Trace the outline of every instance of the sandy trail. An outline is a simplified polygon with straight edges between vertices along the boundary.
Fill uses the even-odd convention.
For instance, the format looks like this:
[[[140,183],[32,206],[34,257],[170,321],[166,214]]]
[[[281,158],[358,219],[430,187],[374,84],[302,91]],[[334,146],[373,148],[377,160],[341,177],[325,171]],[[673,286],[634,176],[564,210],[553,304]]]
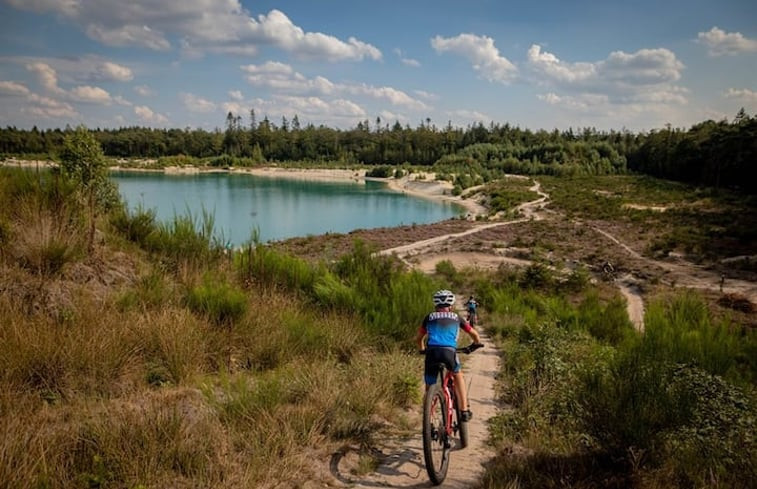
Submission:
[[[499,352],[484,331],[479,328],[482,340],[487,346],[464,359],[464,370],[469,402],[475,417],[469,422],[469,446],[465,449],[453,448],[447,476],[443,484],[446,488],[461,489],[477,485],[484,472],[484,464],[494,456],[494,450],[487,444],[488,434],[487,421],[497,414],[498,407],[495,392],[496,377],[499,370]],[[419,429],[417,434],[409,438],[389,440],[374,454],[379,459],[379,466],[375,471],[364,476],[354,476],[358,453],[348,450],[336,454],[331,460],[331,473],[340,482],[351,487],[359,488],[382,487],[407,488],[416,487],[431,487],[424,465],[421,433]],[[381,251],[382,255],[394,254],[403,260],[415,253],[452,238],[464,236],[494,227],[510,225],[532,219],[542,219],[538,212],[549,197],[541,191],[540,184],[536,181],[531,190],[539,194],[539,199],[519,205],[518,210],[524,217],[510,221],[481,224],[469,230],[437,237]],[[428,273],[434,271],[421,264],[410,265]]]
[[[498,407],[494,387],[499,367],[499,352],[485,333],[481,332],[482,340],[486,347],[462,359],[469,400],[474,416],[469,423],[469,446],[464,449],[453,447],[447,476],[442,487],[457,489],[469,488],[477,484],[484,472],[484,464],[494,456],[492,448],[487,444],[488,434],[487,421],[496,415]],[[331,473],[338,481],[347,486],[357,488],[373,488],[377,487],[406,488],[432,487],[425,469],[423,457],[422,437],[419,426],[417,434],[409,438],[389,440],[374,454],[379,460],[379,467],[373,472],[363,476],[354,475],[352,470],[356,467],[357,451],[344,451],[337,454],[331,459]]]

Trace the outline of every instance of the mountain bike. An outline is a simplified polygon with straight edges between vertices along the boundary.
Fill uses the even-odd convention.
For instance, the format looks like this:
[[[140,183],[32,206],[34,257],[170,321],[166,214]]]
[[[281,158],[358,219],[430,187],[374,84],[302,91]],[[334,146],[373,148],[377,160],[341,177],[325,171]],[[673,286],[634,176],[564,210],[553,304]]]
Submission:
[[[467,320],[471,326],[476,327],[478,323],[478,315],[477,311],[470,311],[470,309],[467,313],[466,321]]]
[[[454,373],[446,368],[442,362],[438,366],[438,377],[436,383],[428,387],[424,397],[423,420],[423,445],[425,466],[431,482],[435,485],[441,484],[445,479],[450,459],[450,455],[455,437],[459,437],[461,449],[468,445],[468,428],[466,422],[461,421],[461,408],[457,401],[454,388]],[[469,354],[484,345],[474,343],[463,348],[456,349],[456,351]]]

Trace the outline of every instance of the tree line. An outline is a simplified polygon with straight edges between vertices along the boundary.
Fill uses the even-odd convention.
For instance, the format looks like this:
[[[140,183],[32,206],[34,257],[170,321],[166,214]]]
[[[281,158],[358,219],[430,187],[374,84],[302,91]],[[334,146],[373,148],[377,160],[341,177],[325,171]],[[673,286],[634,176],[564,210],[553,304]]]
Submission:
[[[732,120],[703,121],[687,129],[671,127],[636,133],[625,130],[600,131],[592,128],[545,131],[525,129],[505,123],[473,124],[463,128],[449,124],[440,128],[427,119],[413,128],[396,122],[389,124],[378,118],[373,122],[365,119],[349,130],[311,124],[301,125],[296,115],[289,121],[285,116],[277,125],[266,116],[259,121],[253,109],[246,124],[240,115],[228,113],[224,129],[160,129],[141,127],[90,130],[107,156],[115,158],[156,158],[182,156],[193,158],[214,158],[240,165],[252,165],[276,162],[300,162],[379,166],[433,166],[444,171],[483,175],[485,180],[502,173],[573,175],[580,174],[610,174],[635,172],[707,186],[740,188],[751,193],[757,192],[757,117],[750,116],[742,108]],[[0,130],[0,153],[24,155],[48,155],[54,158],[62,152],[64,138],[74,129],[18,129],[10,126]]]

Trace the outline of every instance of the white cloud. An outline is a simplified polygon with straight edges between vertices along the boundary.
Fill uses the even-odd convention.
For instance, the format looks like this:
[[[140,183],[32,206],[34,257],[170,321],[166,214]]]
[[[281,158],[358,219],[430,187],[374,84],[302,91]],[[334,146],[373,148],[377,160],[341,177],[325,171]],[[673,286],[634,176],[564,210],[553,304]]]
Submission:
[[[385,126],[388,124],[390,128],[397,122],[401,124],[409,123],[407,122],[409,121],[408,117],[403,114],[394,113],[386,110],[383,110],[378,113],[382,120],[382,125]]]
[[[0,95],[21,96],[26,96],[30,95],[30,91],[25,85],[10,81],[0,81]]]
[[[139,95],[145,97],[151,96],[155,95],[154,91],[148,86],[144,85],[134,86],[134,91]]]
[[[96,79],[118,81],[124,82],[132,80],[134,76],[130,68],[107,61],[105,61],[99,65],[95,73]]]
[[[184,106],[191,112],[204,113],[208,113],[216,110],[217,106],[215,103],[190,93],[180,93],[179,97]]]
[[[452,38],[444,38],[436,35],[431,41],[431,45],[438,53],[451,52],[463,56],[471,62],[474,69],[485,79],[492,82],[509,83],[518,75],[518,69],[508,59],[500,55],[499,51],[495,46],[492,38],[485,36],[479,36],[472,34],[461,34]]]
[[[448,112],[446,114],[452,118],[465,120],[471,122],[488,122],[493,120],[493,118],[481,112],[473,110],[457,110]]]
[[[743,101],[752,103],[757,101],[757,92],[749,89],[741,89],[729,88],[724,95],[727,98],[731,98]]]
[[[279,123],[282,116],[292,119],[296,114],[302,125],[312,122],[342,127],[346,125],[351,126],[369,117],[368,113],[359,105],[353,101],[342,99],[329,100],[313,96],[276,95],[269,99],[257,98],[245,101],[232,101],[220,104],[224,111],[239,115],[249,113],[250,109],[254,109],[259,123],[266,116],[274,125]]]
[[[23,107],[22,112],[36,116],[49,119],[62,118],[72,119],[80,116],[73,107],[67,103],[49,97],[41,96],[33,93],[28,96],[28,101],[33,105],[30,107]]]
[[[596,74],[596,66],[590,63],[575,63],[571,64],[560,61],[557,57],[550,53],[541,51],[540,45],[532,45],[528,51],[528,60],[531,65],[540,71],[546,76],[555,80],[559,81],[572,83],[588,79]]]
[[[229,90],[228,93],[229,97],[237,101],[243,100],[243,96],[241,91],[237,90]]]
[[[728,33],[717,27],[712,27],[710,31],[698,33],[698,41],[708,47],[709,54],[714,56],[727,55],[736,55],[742,53],[746,53],[757,52],[757,40],[746,38],[739,32]]]
[[[644,49],[628,54],[622,51],[616,51],[611,53],[606,60],[597,63],[598,76],[607,80],[621,82],[625,85],[650,85],[676,81],[680,79],[684,65],[678,60],[673,52],[664,48]]]
[[[528,52],[529,67],[540,76],[539,81],[574,86],[593,87],[613,85],[632,86],[646,86],[670,82],[678,80],[684,67],[672,52],[664,48],[654,49],[643,49],[631,54],[620,51],[613,52],[604,60],[593,63],[586,62],[568,63],[560,60],[553,54],[541,51],[541,47],[533,44]]]
[[[127,4],[120,0],[5,0],[13,7],[42,13],[54,12],[76,23],[91,38],[109,46],[135,46],[162,51],[171,49],[174,43],[182,47],[187,54],[195,56],[210,52],[244,55],[255,54],[261,46],[274,46],[298,56],[333,61],[360,61],[364,59],[381,60],[381,51],[373,45],[352,37],[342,40],[322,32],[307,32],[292,22],[286,14],[275,9],[255,17],[237,0],[183,0],[179,2],[168,2],[157,0],[130,0]]]
[[[281,11],[274,9],[266,15],[258,15],[258,22],[250,18],[249,29],[254,36],[299,56],[318,58],[325,58],[332,61],[345,60],[360,60],[367,58],[379,61],[382,57],[381,52],[375,47],[350,36],[346,43],[332,36],[317,32],[304,32],[303,29],[293,24],[289,18]]]
[[[37,62],[26,65],[26,68],[36,74],[39,82],[47,91],[57,94],[61,94],[64,92],[58,85],[57,72],[52,67],[45,63]]]
[[[610,53],[606,59],[595,62],[583,62],[571,63],[560,60],[556,55],[543,51],[539,45],[532,45],[528,52],[528,68],[536,84],[552,88],[549,92],[537,96],[538,99],[548,104],[576,111],[592,111],[606,115],[623,107],[628,111],[636,112],[646,110],[655,111],[662,107],[687,105],[687,89],[673,84],[680,79],[684,66],[676,57],[674,53],[664,48],[639,50],[633,53],[618,51]]]
[[[134,109],[134,113],[142,120],[146,122],[153,123],[164,124],[168,122],[167,118],[161,114],[155,112],[147,106],[136,106]]]
[[[402,91],[391,87],[380,87],[364,84],[347,84],[335,83],[321,76],[309,79],[297,72],[289,65],[283,63],[270,61],[260,65],[248,65],[240,67],[248,74],[245,79],[254,86],[260,86],[283,92],[301,95],[313,94],[325,96],[343,94],[368,97],[387,101],[393,105],[406,107],[417,110],[427,110],[427,105]]]
[[[90,86],[76,86],[69,93],[70,97],[78,101],[88,103],[107,104],[111,103],[111,97],[109,93],[102,88]]]
[[[395,49],[394,51],[400,59],[401,63],[407,66],[415,67],[419,67],[421,66],[420,62],[415,59],[409,58],[408,58],[402,54],[404,53],[399,49]]]
[[[128,25],[116,28],[109,28],[105,26],[97,24],[89,24],[86,29],[86,34],[91,38],[103,44],[111,46],[137,46],[159,51],[165,51],[170,49],[171,45],[161,32],[152,29],[146,25]]]
[[[438,95],[422,90],[414,90],[414,93],[420,97],[425,99],[428,100],[436,100],[439,98]]]
[[[117,96],[113,97],[113,99],[118,105],[127,106],[133,106],[133,103],[121,96]]]
[[[538,95],[537,98],[551,105],[560,106],[566,108],[575,109],[583,111],[595,109],[606,109],[609,104],[609,99],[606,95],[592,94],[582,94],[574,96],[566,95],[559,95],[552,92]]]

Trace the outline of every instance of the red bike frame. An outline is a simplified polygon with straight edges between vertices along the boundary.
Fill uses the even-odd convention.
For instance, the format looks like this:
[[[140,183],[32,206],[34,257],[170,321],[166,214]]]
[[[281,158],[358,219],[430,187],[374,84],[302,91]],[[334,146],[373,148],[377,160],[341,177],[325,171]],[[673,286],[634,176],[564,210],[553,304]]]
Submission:
[[[446,430],[447,442],[451,442],[454,431],[453,424],[454,412],[458,409],[455,404],[456,400],[454,392],[454,374],[455,373],[444,367],[444,372],[445,372],[441,389],[448,407],[446,415]],[[458,422],[462,422],[459,419]]]

